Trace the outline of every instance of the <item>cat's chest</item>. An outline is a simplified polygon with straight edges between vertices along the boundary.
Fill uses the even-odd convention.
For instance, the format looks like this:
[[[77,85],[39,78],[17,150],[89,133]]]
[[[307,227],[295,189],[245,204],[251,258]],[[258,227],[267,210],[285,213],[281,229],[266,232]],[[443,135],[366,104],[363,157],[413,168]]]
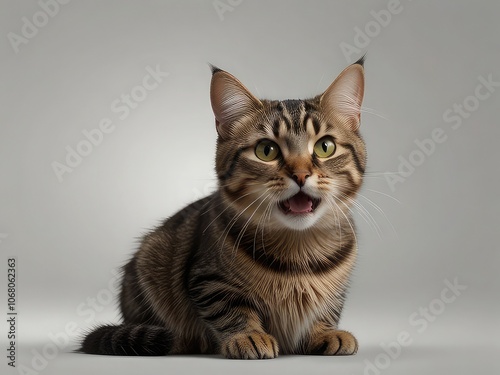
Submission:
[[[321,247],[318,243],[312,240],[300,247],[300,252],[290,246],[286,251],[268,246],[267,251],[255,249],[249,254],[244,251],[238,252],[238,275],[246,295],[255,297],[262,314],[266,331],[278,339],[282,353],[295,352],[302,339],[309,333],[316,322],[322,320],[335,324],[341,311],[344,292],[355,257],[354,247],[350,246],[344,255],[341,251],[326,253],[323,248],[335,248],[335,244]]]
[[[266,302],[272,306],[293,306],[300,307],[304,310],[313,309],[324,302],[328,295],[327,287],[329,283],[327,279],[323,277],[311,276],[304,275],[298,276],[281,275],[271,274],[261,278],[257,286],[260,291],[261,296]]]
[[[263,277],[258,288],[259,297],[264,303],[264,314],[268,332],[275,336],[278,340],[282,349],[286,351],[293,351],[303,337],[310,331],[312,326],[321,316],[324,311],[332,307],[335,302],[335,296],[328,279],[324,277],[308,276],[299,276],[269,275],[269,277]]]

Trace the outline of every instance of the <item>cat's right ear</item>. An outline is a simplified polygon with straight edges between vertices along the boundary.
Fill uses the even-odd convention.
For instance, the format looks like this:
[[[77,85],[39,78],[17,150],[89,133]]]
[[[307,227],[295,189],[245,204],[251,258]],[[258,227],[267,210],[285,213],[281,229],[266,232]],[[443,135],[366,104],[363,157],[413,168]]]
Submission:
[[[250,92],[240,81],[230,74],[216,67],[212,66],[212,77],[210,91],[211,104],[215,116],[217,132],[223,138],[231,137],[233,124],[238,120],[263,107],[262,103],[254,96]]]

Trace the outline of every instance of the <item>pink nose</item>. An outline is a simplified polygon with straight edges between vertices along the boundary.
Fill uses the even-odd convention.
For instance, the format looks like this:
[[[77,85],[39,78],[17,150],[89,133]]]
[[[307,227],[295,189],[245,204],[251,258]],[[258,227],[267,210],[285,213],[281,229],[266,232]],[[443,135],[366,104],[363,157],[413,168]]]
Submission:
[[[310,175],[309,172],[294,172],[292,176],[295,182],[301,187],[305,184],[307,178],[311,176]]]

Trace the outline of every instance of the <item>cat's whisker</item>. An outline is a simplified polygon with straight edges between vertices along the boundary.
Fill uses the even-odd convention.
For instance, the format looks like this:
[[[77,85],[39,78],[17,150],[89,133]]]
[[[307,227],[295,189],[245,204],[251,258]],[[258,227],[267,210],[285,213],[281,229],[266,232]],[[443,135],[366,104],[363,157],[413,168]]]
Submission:
[[[398,175],[401,173],[399,172],[391,172],[387,171],[383,172],[365,171],[364,176],[377,176],[394,175]]]
[[[213,195],[201,208],[200,210],[206,209],[204,208],[208,206],[216,199],[216,195]],[[203,215],[207,213],[209,211],[204,211],[206,212],[202,212],[201,215]]]
[[[227,207],[218,214],[208,225],[203,231],[204,234],[208,228],[226,211],[230,208],[232,207],[228,205],[227,206]],[[235,200],[234,202],[236,202],[252,194],[253,193],[247,193]],[[223,203],[225,202],[220,202],[217,206],[225,204]],[[211,210],[204,212],[202,215],[207,213]],[[222,199],[220,200],[222,201]]]
[[[380,227],[369,211],[360,203],[356,201],[344,194],[340,193],[343,199],[344,199],[349,202],[352,206],[353,207],[357,209],[361,216],[368,225],[376,232],[380,239],[381,237],[381,231]],[[349,208],[351,212],[353,212],[351,208]]]
[[[270,201],[266,210],[264,214],[264,220],[261,233],[261,238],[262,250],[265,254],[266,253],[265,244],[265,231],[264,233],[265,227],[265,223],[271,221],[272,211],[273,213],[273,207],[275,203],[274,201]],[[255,248],[254,251],[255,253]]]
[[[385,115],[379,112],[374,109],[363,106],[360,109],[362,113],[364,113],[371,114],[383,119],[389,121],[389,118]]]
[[[334,214],[337,221],[339,234],[340,242],[342,239],[342,228],[341,223],[340,216],[337,211],[336,209],[333,209]],[[329,202],[328,199],[327,202]]]
[[[237,250],[240,246],[240,244],[246,230],[250,224],[252,219],[259,207],[260,207],[267,197],[266,195],[254,211],[246,221],[245,223],[238,234],[235,242],[233,245],[233,249],[232,251],[234,255],[236,254]]]
[[[345,201],[349,202],[351,206],[357,209],[363,219],[377,234],[381,239],[381,229],[377,222],[373,217],[369,211],[359,202],[354,199],[348,195],[342,192],[342,187],[345,190],[351,191],[352,187],[344,182],[330,179],[330,183],[337,188],[337,194],[341,196]],[[383,217],[384,215],[388,221],[388,219],[383,211],[382,211]],[[351,208],[346,205],[352,213],[353,212]],[[360,195],[358,191],[356,195]],[[375,204],[371,200],[370,203]],[[379,210],[381,208],[377,206]],[[356,193],[355,191],[352,192]],[[367,199],[366,197],[363,198]]]
[[[361,202],[357,201],[350,197],[344,195],[342,196],[357,208],[363,216],[369,215],[372,222],[378,229],[375,231],[380,235],[381,231],[380,227],[373,216],[369,212],[363,205]],[[391,227],[393,232],[397,237],[397,233],[394,226],[382,208],[362,193],[358,192],[355,192],[357,196],[367,201],[368,204],[373,207],[376,211],[380,213]],[[350,185],[342,181],[329,180],[331,181],[329,182],[338,187],[350,190]],[[383,195],[394,200],[399,203],[401,202],[393,197],[385,193],[370,189],[366,190]],[[371,224],[368,225],[372,226]]]
[[[391,199],[400,204],[401,204],[401,201],[394,197],[386,193],[371,189],[366,189],[364,190],[369,191],[375,193],[380,194],[386,197]]]
[[[266,201],[270,194],[269,194],[265,197],[264,197],[262,201],[254,211],[243,228],[241,232],[238,237],[239,237],[235,251],[236,251],[239,246],[242,239],[246,230],[250,224],[251,221],[253,217],[262,204]],[[258,228],[260,223],[262,219],[262,214],[257,223],[255,230],[253,245],[253,255],[255,259],[255,241],[256,235],[258,232]]]
[[[386,180],[386,177],[384,176],[392,176],[396,175],[400,176],[401,174],[398,172],[365,172],[364,177],[365,178],[373,179]]]
[[[264,232],[265,226],[265,224],[264,226],[267,215],[268,210],[270,216],[272,209],[274,203],[275,203],[273,199],[269,199],[269,201],[266,207],[257,224],[255,231],[253,245],[253,256],[255,260],[256,243],[257,235],[259,232],[259,227],[262,223],[262,247],[265,254]],[[271,196],[275,195],[274,191],[267,196]]]
[[[336,201],[339,200],[340,204],[341,202],[349,211],[349,208],[343,201],[339,199],[334,195],[332,195],[333,200],[327,200],[330,204],[330,202],[334,204],[338,211],[340,211],[344,217],[350,228],[357,244],[357,239],[356,230],[355,232],[354,226],[351,222],[351,220],[340,207],[337,203]]]
[[[221,249],[224,246],[225,242],[230,231],[236,223],[241,216],[256,202],[264,195],[268,192],[264,191],[263,193],[254,200],[245,208],[240,212],[233,216],[233,217],[223,231],[217,242],[219,242],[220,238],[225,234],[224,239],[221,245]]]
[[[269,196],[271,194],[267,194],[262,200],[254,210],[254,211],[247,220],[241,230],[237,237],[235,244],[233,247],[233,251],[236,251],[239,247],[241,241],[243,237],[246,230],[250,224],[255,214],[263,203],[264,203]],[[266,189],[265,193],[267,193],[269,189]]]
[[[391,227],[393,231],[393,233],[397,235],[395,228],[382,208],[370,199],[364,195],[360,193],[358,193],[358,195],[359,197],[364,199],[376,210],[384,217]],[[398,203],[400,203],[399,200]]]
[[[239,181],[231,181],[223,183],[219,183],[218,187],[221,188],[230,187],[234,185],[241,185],[241,181],[237,180]],[[262,181],[259,181],[259,179],[257,177],[252,180],[256,181],[254,182],[245,181],[245,186],[256,186],[256,185],[260,186],[262,185]]]

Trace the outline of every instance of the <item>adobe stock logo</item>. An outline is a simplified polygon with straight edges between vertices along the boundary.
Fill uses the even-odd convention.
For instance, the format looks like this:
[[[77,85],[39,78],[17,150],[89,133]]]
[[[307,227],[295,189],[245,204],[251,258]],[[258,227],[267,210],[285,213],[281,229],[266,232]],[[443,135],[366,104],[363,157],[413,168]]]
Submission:
[[[457,103],[456,102],[449,108],[444,111],[442,117],[443,121],[448,124],[448,128],[442,127],[437,127],[433,129],[428,137],[414,140],[415,147],[407,156],[399,155],[398,158],[399,163],[397,173],[386,174],[385,177],[387,183],[392,192],[396,192],[396,186],[403,183],[409,179],[419,167],[423,165],[434,153],[438,149],[438,145],[445,143],[450,138],[448,134],[461,128],[465,120],[471,117],[473,113],[480,109],[481,103],[491,98],[500,86],[500,81],[495,80],[491,73],[486,76],[479,76],[477,79],[478,83],[475,88],[473,94],[467,96],[462,100]]]
[[[233,12],[236,8],[237,7],[242,4],[243,0],[214,0],[212,4],[221,21],[224,21],[225,17],[224,14],[228,12]]]
[[[20,30],[20,34],[13,32],[8,32],[7,37],[11,46],[16,54],[18,54],[20,50],[20,46],[28,44],[30,40],[36,37],[41,29],[47,25],[51,19],[58,15],[60,11],[60,6],[68,4],[71,0],[39,0],[38,3],[40,10],[36,12],[30,17],[22,17],[21,20],[22,24]]]
[[[81,165],[85,157],[89,156],[95,148],[101,144],[105,138],[105,135],[112,133],[116,128],[114,121],[109,117],[104,117],[99,121],[98,126],[90,130],[82,130],[83,138],[74,146],[67,145],[65,148],[66,154],[64,162],[52,161],[51,166],[59,182],[63,182],[65,175],[74,171],[77,167]],[[130,115],[131,111],[139,107],[140,103],[144,102],[150,93],[157,88],[169,74],[161,70],[159,64],[155,68],[148,66],[145,69],[147,73],[142,79],[140,84],[133,87],[130,92],[121,94],[121,96],[112,101],[110,105],[111,112],[117,115],[118,119],[123,121]]]
[[[381,351],[371,360],[367,359],[363,360],[365,365],[363,375],[380,375],[392,365],[393,361],[396,361],[402,354],[405,348],[412,345],[416,336],[420,335],[426,332],[428,328],[446,312],[448,306],[456,301],[469,286],[461,284],[456,276],[453,281],[446,279],[444,281],[444,287],[440,292],[438,296],[427,303],[426,306],[421,306],[415,311],[409,315],[408,320],[409,329],[400,331],[396,336],[395,340],[386,343],[380,342]]]
[[[345,42],[340,43],[340,47],[348,63],[350,63],[357,59],[353,59],[352,56],[361,54],[370,44],[374,38],[378,37],[383,30],[390,24],[394,16],[400,14],[404,8],[400,0],[389,0],[386,6],[386,9],[382,9],[378,11],[372,10],[370,11],[371,19],[361,28],[356,26],[354,29],[354,35],[352,44]]]
[[[36,349],[31,349],[31,360],[24,358],[17,368],[18,374],[25,375],[38,375],[48,369],[52,369],[53,361],[58,357],[60,353],[67,353],[75,343],[74,338],[77,336],[81,337],[85,330],[81,327],[79,321],[73,320],[67,321],[63,329],[57,332],[48,331],[47,336],[48,339],[40,350]],[[122,276],[121,272],[117,270],[111,270],[112,277],[108,282],[106,287],[100,290],[97,294],[92,297],[87,297],[87,299],[76,307],[76,315],[81,318],[85,317],[85,327],[94,322],[98,313],[102,312],[107,307],[113,303],[120,290],[120,284]]]

